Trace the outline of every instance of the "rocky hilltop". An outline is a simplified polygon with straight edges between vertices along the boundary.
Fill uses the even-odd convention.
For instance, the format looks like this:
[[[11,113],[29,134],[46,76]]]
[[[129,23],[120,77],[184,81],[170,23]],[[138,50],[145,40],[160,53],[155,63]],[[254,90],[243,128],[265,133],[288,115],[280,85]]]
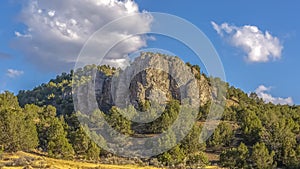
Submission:
[[[113,105],[124,106],[130,104],[139,109],[148,104],[152,100],[163,103],[171,99],[180,100],[185,97],[196,98],[194,101],[201,105],[205,104],[211,99],[215,92],[208,79],[205,75],[200,72],[200,67],[196,65],[192,66],[191,64],[183,62],[180,58],[156,53],[148,53],[143,53],[132,62],[130,66],[123,70],[104,65],[99,66],[93,65],[89,65],[85,67],[69,73],[64,73],[51,80],[48,84],[44,84],[31,90],[19,92],[18,96],[21,107],[27,104],[46,105],[55,105],[58,114],[71,114],[74,110],[74,104],[82,98],[75,95],[77,94],[85,95],[89,93],[97,94],[95,96],[97,104],[102,111],[108,111]],[[74,82],[82,87],[77,88]],[[90,75],[95,74],[94,80]],[[182,80],[188,84],[190,85],[183,84]],[[88,101],[83,98],[82,102]],[[92,87],[93,91],[89,91]],[[189,92],[184,94],[184,91]],[[62,107],[62,102],[64,103]]]
[[[128,67],[123,70],[119,69],[110,74],[106,74],[102,71],[97,72],[95,83],[96,96],[99,107],[103,110],[108,110],[115,105],[122,107],[128,106],[130,104],[136,108],[141,110],[147,104],[152,101],[155,101],[162,104],[172,99],[179,100],[179,101],[185,98],[189,98],[191,103],[193,104],[197,102],[198,105],[203,105],[209,101],[211,97],[211,88],[206,77],[200,72],[200,68],[186,64],[178,57],[152,53],[141,53],[141,56],[137,57]]]

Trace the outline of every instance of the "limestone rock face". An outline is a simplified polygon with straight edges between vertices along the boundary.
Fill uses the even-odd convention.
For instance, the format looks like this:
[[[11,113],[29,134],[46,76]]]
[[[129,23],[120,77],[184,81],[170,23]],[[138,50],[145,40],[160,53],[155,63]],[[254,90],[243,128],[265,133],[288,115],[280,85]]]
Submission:
[[[211,88],[208,82],[208,81],[204,75],[201,75],[199,80],[198,81],[199,90],[200,94],[199,99],[200,97],[200,105],[202,106],[208,102],[212,99],[212,93]]]
[[[108,76],[101,72],[98,72],[96,76],[95,87],[96,98],[98,105],[101,110],[108,111],[111,107],[113,104],[112,98],[111,95],[111,86],[112,76]]]
[[[181,100],[180,99],[180,92],[178,86],[176,82],[172,77],[172,76],[165,72],[161,70],[155,69],[150,68],[143,71],[142,71],[134,76],[129,86],[130,96],[130,102],[135,106],[133,107],[138,107],[140,102],[142,105],[147,100],[154,100],[161,104],[165,103],[166,102],[171,99]]]
[[[177,57],[173,57],[159,54],[147,53],[142,53],[140,57],[137,57],[125,70],[117,70],[112,76],[108,76],[99,71],[97,74],[95,83],[96,97],[100,109],[105,110],[109,110],[110,107],[115,105],[119,107],[125,107],[132,104],[136,109],[142,104],[144,104],[148,101],[155,101],[156,103],[163,104],[171,99],[175,99],[181,101],[185,100],[194,105],[203,105],[211,99],[211,90],[207,79],[197,71],[187,65]]]

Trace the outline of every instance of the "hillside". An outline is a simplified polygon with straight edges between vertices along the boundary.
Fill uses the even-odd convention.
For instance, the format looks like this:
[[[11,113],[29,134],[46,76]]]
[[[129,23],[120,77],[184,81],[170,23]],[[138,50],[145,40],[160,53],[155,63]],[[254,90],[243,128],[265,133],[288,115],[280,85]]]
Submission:
[[[29,91],[22,91],[16,96],[8,92],[1,94],[0,101],[1,127],[10,130],[4,130],[0,140],[0,144],[5,152],[13,152],[21,150],[26,151],[37,148],[51,157],[66,159],[76,159],[100,161],[104,159],[116,158],[116,164],[123,160],[131,164],[132,159],[122,158],[101,148],[92,140],[88,137],[84,127],[79,124],[78,117],[87,121],[94,121],[91,127],[95,130],[88,135],[95,135],[107,126],[95,122],[103,115],[111,127],[123,134],[134,137],[147,137],[156,136],[166,131],[174,122],[179,115],[184,103],[181,98],[199,98],[188,100],[195,105],[200,105],[196,109],[184,108],[187,113],[196,115],[197,121],[187,135],[175,146],[170,150],[146,159],[139,159],[143,165],[160,166],[185,166],[190,169],[210,165],[217,165],[232,168],[271,168],[278,167],[295,169],[300,167],[300,106],[278,105],[263,102],[255,93],[248,94],[222,81],[218,78],[209,78],[201,72],[199,66],[188,63],[184,63],[177,57],[148,53],[144,53],[133,62],[131,66],[124,70],[118,69],[103,65],[102,66],[90,65],[78,70],[62,74],[51,80],[47,84],[43,84]],[[212,103],[221,103],[225,101],[225,108],[221,121],[211,137],[204,143],[199,143],[199,137]],[[83,98],[77,93],[86,93],[91,82],[95,82],[95,95],[99,110],[95,111],[84,104],[74,110],[74,103]],[[165,107],[160,117],[151,122],[139,123],[126,119],[121,113],[134,114],[141,112],[151,112],[144,117],[153,118],[157,109],[152,109],[153,105],[160,105],[165,103]],[[160,140],[149,148],[171,145],[178,140],[178,135],[169,135],[167,140]],[[156,58],[164,58],[162,65],[176,64],[172,70],[167,67],[161,68],[175,73],[171,75],[159,70],[147,68],[158,64],[160,60]],[[227,91],[223,99],[222,94],[223,92],[213,84],[220,84],[225,87]],[[118,91],[120,84],[130,84],[127,90]],[[176,79],[181,77],[190,83],[179,83]],[[93,81],[89,73],[96,71],[96,79]],[[130,142],[123,141],[124,147],[130,149]],[[113,144],[106,142],[107,147],[115,148]],[[148,67],[143,71],[137,71],[139,67]],[[189,73],[179,74],[183,70]],[[122,99],[129,100],[123,104]],[[183,89],[187,92],[179,92]],[[129,101],[132,105],[126,105]],[[126,157],[126,152],[122,152]],[[28,142],[32,144],[23,144]]]

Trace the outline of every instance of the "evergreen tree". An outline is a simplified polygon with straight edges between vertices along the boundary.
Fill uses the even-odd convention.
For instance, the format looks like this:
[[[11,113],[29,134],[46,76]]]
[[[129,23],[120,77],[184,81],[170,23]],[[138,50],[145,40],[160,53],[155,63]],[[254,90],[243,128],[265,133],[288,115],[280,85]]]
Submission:
[[[191,168],[203,168],[208,165],[210,164],[208,159],[206,155],[201,151],[195,154],[192,154],[188,155],[188,158],[186,164]]]
[[[256,142],[260,141],[261,131],[262,133],[263,127],[261,121],[255,113],[255,112],[247,108],[243,111],[242,111],[240,115],[242,120],[242,126],[241,126],[243,133],[244,141],[245,139],[246,143],[253,145]]]
[[[106,116],[106,119],[111,126],[112,127],[116,130],[124,134],[131,134],[134,132],[131,129],[131,121],[128,120],[120,114],[118,108],[114,107],[112,107],[109,112],[110,114]]]
[[[185,160],[186,156],[184,153],[184,151],[179,147],[181,146],[177,145],[176,146],[169,150],[170,151],[165,152],[158,157],[159,161],[160,161],[166,165],[170,166],[171,165],[177,165],[181,163]]]
[[[199,141],[200,134],[201,132],[201,127],[197,125],[194,125],[192,129],[189,133],[181,142],[181,147],[185,152],[187,154],[193,154],[199,151],[204,151],[206,147],[206,144],[204,143],[201,144]]]
[[[246,168],[248,167],[247,163],[247,159],[249,155],[247,146],[243,143],[242,143],[236,148],[231,148],[223,151],[220,156],[220,162],[222,165],[222,166],[231,168],[232,169],[239,169]]]
[[[156,133],[160,133],[167,130],[170,126],[176,119],[180,110],[180,105],[178,100],[172,100],[167,103],[165,110],[160,117],[151,123],[151,128],[152,132]]]
[[[20,136],[22,137],[22,142],[21,142],[23,151],[24,150],[28,150],[33,149],[37,147],[39,143],[37,130],[36,125],[36,124],[38,120],[38,115],[37,113],[38,107],[34,105],[26,105],[24,109],[24,119],[21,131],[23,131]]]
[[[47,151],[48,143],[48,134],[49,128],[52,122],[56,117],[56,108],[52,106],[45,106],[41,108],[40,109],[38,112],[38,116],[39,120],[37,124],[38,137],[39,141],[39,146],[42,150]]]
[[[48,143],[47,145],[47,149],[49,156],[59,158],[63,158],[68,159],[73,158],[74,154],[74,151],[71,145],[66,137],[66,133],[64,129],[62,124],[59,119],[55,118],[50,122],[50,124],[47,134],[47,139]]]
[[[36,128],[34,122],[34,113],[29,113],[20,108],[17,98],[12,93],[6,92],[0,95],[0,144],[2,148],[6,151],[13,151],[24,150],[26,151],[35,148],[37,145],[37,133]]]
[[[83,128],[81,127],[74,131],[69,131],[70,134],[69,138],[72,144],[72,146],[76,155],[80,157],[85,157],[87,149],[88,149],[89,144],[89,140]]]
[[[258,143],[254,145],[253,148],[251,156],[251,160],[255,168],[262,169],[269,169],[274,168],[273,158],[275,154],[274,152],[269,152],[267,148],[264,143]]]
[[[86,159],[92,160],[96,160],[99,159],[100,151],[100,149],[91,139],[88,144],[88,147],[86,151]]]
[[[1,127],[0,134],[0,143],[6,152],[7,151],[16,151],[20,149],[19,144],[20,139],[18,135],[19,123],[21,122],[19,117],[18,114],[21,114],[21,109],[18,104],[18,102],[16,98],[12,93],[6,92],[2,94],[0,94],[0,129]]]
[[[217,147],[224,146],[229,146],[232,140],[234,135],[233,130],[230,124],[223,122],[221,122],[217,128],[215,130],[213,134],[208,141],[208,145],[211,146]]]

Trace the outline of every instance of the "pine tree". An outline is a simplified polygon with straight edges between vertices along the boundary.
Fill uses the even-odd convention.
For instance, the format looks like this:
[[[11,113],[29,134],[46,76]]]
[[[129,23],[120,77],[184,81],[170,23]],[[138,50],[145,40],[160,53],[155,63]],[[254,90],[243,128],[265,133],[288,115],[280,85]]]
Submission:
[[[220,161],[222,165],[222,166],[231,168],[232,169],[238,169],[247,168],[247,160],[249,155],[247,146],[243,143],[242,143],[236,148],[231,148],[223,151],[220,156]]]
[[[21,136],[23,136],[22,139],[23,140],[22,143],[23,150],[28,150],[33,149],[37,147],[39,143],[37,130],[36,125],[38,118],[37,110],[39,109],[37,106],[33,105],[26,105],[24,109],[24,125],[24,129]]]
[[[2,94],[0,94],[0,131],[0,143],[2,147],[3,147],[5,151],[15,151],[19,150],[18,139],[18,126],[17,126],[20,121],[19,120],[19,116],[16,115],[21,112],[21,110],[18,104],[18,102],[16,98],[12,93],[6,92]]]
[[[89,140],[84,131],[82,127],[81,127],[74,131],[70,131],[70,138],[72,145],[72,146],[74,150],[76,155],[80,157],[85,157],[87,149],[88,149],[89,145]]]
[[[131,121],[128,120],[119,113],[119,109],[116,107],[112,107],[109,112],[110,112],[110,114],[106,116],[106,119],[111,126],[112,127],[116,130],[124,134],[131,134],[134,132],[131,129]]]
[[[35,113],[28,113],[21,108],[20,107],[16,96],[8,92],[4,92],[6,93],[0,94],[0,130],[1,128],[0,135],[0,144],[2,148],[6,151],[30,150],[36,147],[38,143],[37,138],[37,133],[33,118]]]
[[[86,159],[92,160],[96,160],[99,159],[100,151],[100,149],[91,139],[88,144],[88,147],[86,151]]]
[[[56,118],[54,118],[51,122],[48,131],[47,142],[48,140],[47,148],[49,155],[53,157],[60,158],[68,159],[73,158],[74,154],[74,151],[71,145],[66,137],[66,133],[64,130],[62,123]]]
[[[49,128],[51,124],[56,117],[56,108],[52,106],[45,106],[41,108],[40,109],[38,112],[38,119],[39,119],[37,123],[37,127],[39,143],[39,146],[42,150],[47,151],[48,143],[48,134]]]
[[[240,116],[242,116],[242,126],[244,140],[249,144],[253,145],[256,142],[260,140],[261,132],[263,128],[261,121],[255,113],[254,111],[248,109],[244,109],[246,110],[242,111]]]
[[[230,124],[223,122],[221,122],[214,132],[212,136],[208,142],[208,145],[216,147],[224,146],[229,146],[233,138],[233,130]]]
[[[262,169],[269,169],[274,168],[273,159],[273,158],[275,154],[274,152],[269,152],[267,148],[264,143],[258,143],[253,146],[253,150],[251,156],[251,160],[255,168]]]

